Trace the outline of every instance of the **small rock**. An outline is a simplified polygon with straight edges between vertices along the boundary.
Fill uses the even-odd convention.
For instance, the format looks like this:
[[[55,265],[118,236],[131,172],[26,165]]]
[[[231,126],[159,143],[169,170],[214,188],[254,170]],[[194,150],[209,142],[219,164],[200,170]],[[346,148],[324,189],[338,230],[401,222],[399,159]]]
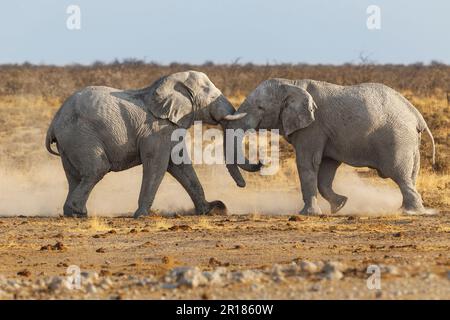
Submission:
[[[60,262],[55,266],[59,267],[63,267],[67,268],[68,266],[68,264],[64,262]]]
[[[387,265],[381,264],[380,266],[379,264],[381,275],[386,274],[394,276],[397,276],[401,273],[398,267],[391,265]]]
[[[344,276],[342,272],[338,270],[333,270],[335,271],[330,271],[323,274],[323,278],[330,280],[339,280],[343,278]]]
[[[57,243],[53,245],[49,244],[45,245],[40,248],[40,251],[66,251],[67,249],[63,243],[58,241],[59,242],[55,242]]]
[[[228,274],[227,269],[223,267],[218,267],[220,268],[217,268],[213,271],[209,271],[203,272],[203,274],[207,279],[210,284],[217,285],[222,285],[224,281],[224,280],[228,278]]]
[[[328,261],[330,262],[326,262],[322,269],[322,278],[324,278],[330,280],[339,280],[343,278],[344,276],[342,272],[345,268],[345,267],[342,263],[335,261]]]
[[[98,253],[105,253],[106,252],[105,248],[101,248],[103,247],[99,248],[95,251]]]
[[[229,266],[230,264],[231,263],[227,262],[224,263],[213,257],[212,256],[209,260],[209,266],[214,267]]]
[[[344,271],[345,269],[345,265],[337,261],[329,261],[325,263],[322,269],[322,271],[326,273],[326,272],[339,271]]]
[[[67,249],[63,243],[58,241],[53,247],[53,250],[65,251]]]
[[[99,276],[101,277],[110,276],[111,274],[111,272],[110,271],[106,269],[102,269],[101,271],[100,269]]]
[[[172,231],[176,231],[180,230],[185,231],[192,230],[192,228],[188,225],[175,225],[171,227],[168,229]]]
[[[98,281],[99,277],[98,273],[93,271],[83,271],[82,273],[81,271],[82,284],[86,284],[93,283],[97,281]]]
[[[262,273],[258,271],[250,270],[242,270],[244,271],[239,271],[234,273],[233,275],[233,279],[238,282],[245,283],[247,283],[252,282],[252,283],[260,281],[262,277]]]
[[[56,276],[56,277],[51,278],[48,285],[48,289],[51,291],[56,292],[54,291],[68,290],[72,289],[72,285],[69,283],[65,277]]]
[[[307,260],[304,260],[299,263],[299,267],[300,266],[302,272],[311,273],[315,273],[319,271],[319,270],[318,266],[314,263]]]
[[[175,259],[171,256],[164,256],[162,259],[162,263],[168,266],[173,266],[175,263]]]
[[[271,275],[273,280],[277,282],[281,282],[285,281],[285,277],[282,266],[278,264],[274,264],[272,268]]]
[[[199,269],[198,267],[178,267],[171,270],[168,277],[169,281],[175,282],[177,286],[185,286],[191,288],[195,288],[207,284],[208,280]]]
[[[104,278],[100,283],[99,286],[104,290],[108,289],[112,287],[113,283],[109,277]]]
[[[23,270],[22,270],[18,272],[17,271],[17,275],[25,277],[29,277],[31,276],[31,272],[29,270],[25,269]]]
[[[18,281],[11,279],[12,280],[7,280],[6,287],[11,289],[13,290],[20,289],[21,287]]]
[[[86,292],[91,293],[89,294],[93,294],[97,293],[97,288],[91,283],[89,283],[86,287]]]

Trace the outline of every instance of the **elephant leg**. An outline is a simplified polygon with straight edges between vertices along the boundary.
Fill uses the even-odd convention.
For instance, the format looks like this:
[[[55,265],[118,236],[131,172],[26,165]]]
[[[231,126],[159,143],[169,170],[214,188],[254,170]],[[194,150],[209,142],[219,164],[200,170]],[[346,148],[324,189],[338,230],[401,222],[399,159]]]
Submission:
[[[155,149],[150,147],[151,143],[149,142],[141,146],[141,158],[143,169],[143,175],[140,193],[138,203],[138,208],[134,214],[134,218],[137,218],[141,216],[145,216],[149,214],[149,210],[153,202],[157,191],[163,179],[165,172],[167,171],[171,152],[171,147],[166,147]]]
[[[422,203],[422,199],[416,188],[415,183],[417,176],[419,168],[419,164],[418,151],[412,153],[414,154],[409,153],[410,157],[405,158],[401,163],[402,165],[394,166],[391,172],[390,176],[394,182],[398,185],[401,191],[403,199],[402,204],[402,208],[405,213],[409,214],[420,213],[425,211]]]
[[[315,157],[313,153],[302,150],[297,152],[296,157],[297,167],[299,174],[301,185],[302,194],[304,203],[304,206],[300,213],[304,215],[318,215],[322,214],[320,207],[318,205],[317,198],[317,194],[318,174],[321,154],[320,152],[320,157],[317,153]]]
[[[63,208],[63,212],[65,216],[73,216],[73,211],[71,208],[70,204],[72,201],[72,195],[77,186],[80,184],[81,180],[77,174],[76,174],[75,170],[68,160],[66,159],[64,155],[62,155],[61,158],[63,166],[68,183],[68,193]],[[88,210],[84,208],[82,208],[86,211]]]
[[[323,158],[319,168],[318,179],[318,186],[319,192],[330,204],[332,213],[336,213],[344,206],[348,198],[344,196],[335,193],[332,188],[332,184],[337,170],[341,163],[341,162],[328,158]]]
[[[392,179],[396,182],[400,189],[403,197],[402,206],[403,211],[408,214],[412,214],[424,212],[425,210],[422,203],[422,199],[415,186],[412,179],[408,176],[399,177]]]
[[[69,217],[78,216],[83,217],[87,217],[88,212],[86,206],[87,201],[90,194],[95,185],[102,179],[104,175],[103,174],[98,176],[88,176],[82,177],[79,183],[73,191],[70,198],[70,201],[64,209],[64,215]]]
[[[420,155],[417,146],[410,148],[407,144],[402,150],[398,150],[397,157],[387,157],[383,159],[382,167],[378,168],[384,176],[391,178],[398,186],[402,194],[403,199],[402,204],[402,210],[408,214],[420,213],[425,212],[422,202],[422,199],[416,188],[415,184],[420,165]]]
[[[211,212],[221,215],[226,215],[227,213],[226,207],[222,201],[218,200],[210,202],[206,201],[206,200],[203,188],[197,176],[192,164],[179,164],[177,165],[170,161],[168,169],[168,172],[182,185],[189,195],[193,202],[197,213],[200,214],[207,214]]]

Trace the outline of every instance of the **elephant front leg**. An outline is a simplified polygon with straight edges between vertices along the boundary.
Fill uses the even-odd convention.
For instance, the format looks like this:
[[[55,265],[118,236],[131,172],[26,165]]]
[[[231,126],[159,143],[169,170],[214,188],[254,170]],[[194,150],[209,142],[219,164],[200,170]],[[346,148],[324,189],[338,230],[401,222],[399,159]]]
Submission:
[[[205,214],[212,213],[222,215],[226,215],[227,211],[226,207],[223,202],[219,200],[208,202],[205,197],[204,191],[193,167],[192,164],[179,164],[177,165],[170,161],[168,171],[183,187],[189,195],[193,202],[197,213],[200,214]]]
[[[320,160],[320,155],[309,154],[305,152],[297,152],[297,167],[299,174],[301,184],[302,196],[303,194],[304,207],[299,213],[305,215],[321,215],[322,211],[318,205],[317,196],[317,187],[318,175]]]
[[[157,191],[162,181],[168,166],[170,155],[170,149],[164,150],[160,149],[150,154],[145,148],[141,152],[141,157],[143,168],[143,175],[138,204],[138,208],[134,214],[134,218],[148,215],[151,206],[154,200]]]

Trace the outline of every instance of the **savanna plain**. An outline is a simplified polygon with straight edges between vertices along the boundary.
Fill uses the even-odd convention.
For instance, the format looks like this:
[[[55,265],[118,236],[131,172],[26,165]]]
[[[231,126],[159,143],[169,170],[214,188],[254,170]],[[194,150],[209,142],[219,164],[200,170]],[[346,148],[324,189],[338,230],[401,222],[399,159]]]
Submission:
[[[90,66],[69,66],[1,65],[0,73],[0,299],[450,299],[450,130],[450,66],[441,64],[391,65],[353,64],[338,66],[316,65],[215,65],[209,62],[199,66],[175,64],[166,67],[133,59],[106,64],[98,62]],[[145,87],[162,75],[190,69],[204,71],[237,108],[249,92],[263,80],[274,77],[297,79],[309,78],[347,85],[365,82],[381,82],[397,90],[410,100],[423,115],[435,138],[437,157],[435,166],[431,167],[431,142],[425,134],[421,140],[421,170],[417,186],[426,206],[439,212],[435,215],[407,216],[400,213],[401,194],[392,181],[380,179],[371,169],[340,167],[335,182],[336,191],[349,197],[348,204],[337,214],[331,214],[327,203],[320,199],[323,216],[299,216],[302,200],[292,147],[280,139],[280,170],[273,176],[244,173],[247,183],[246,189],[238,189],[222,165],[195,165],[208,200],[220,199],[227,205],[228,215],[195,216],[190,211],[192,204],[184,190],[170,176],[166,177],[158,192],[151,216],[135,220],[131,217],[136,205],[140,183],[141,167],[107,175],[95,189],[88,204],[90,217],[85,219],[62,218],[62,206],[67,190],[66,182],[59,158],[48,154],[44,145],[46,129],[57,109],[71,93],[87,85],[104,85],[126,89]]]

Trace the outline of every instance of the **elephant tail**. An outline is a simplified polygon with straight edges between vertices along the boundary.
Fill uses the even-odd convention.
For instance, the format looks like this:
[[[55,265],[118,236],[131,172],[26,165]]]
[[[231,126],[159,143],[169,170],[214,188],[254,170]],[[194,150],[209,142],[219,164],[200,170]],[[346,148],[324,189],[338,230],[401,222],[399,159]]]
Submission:
[[[435,159],[436,155],[435,144],[434,138],[428,126],[426,125],[425,124],[425,129],[431,140],[432,144],[432,162],[433,168],[435,165]]]
[[[432,163],[433,169],[435,166],[435,160],[436,156],[435,143],[434,138],[428,126],[423,118],[423,116],[420,122],[419,128],[418,128],[420,132],[426,131],[430,138],[432,143]]]
[[[49,128],[47,132],[45,144],[48,151],[50,153],[54,155],[60,156],[60,154],[52,149],[51,146],[52,143],[57,143],[56,136],[55,138],[53,127],[53,123],[52,123]]]

